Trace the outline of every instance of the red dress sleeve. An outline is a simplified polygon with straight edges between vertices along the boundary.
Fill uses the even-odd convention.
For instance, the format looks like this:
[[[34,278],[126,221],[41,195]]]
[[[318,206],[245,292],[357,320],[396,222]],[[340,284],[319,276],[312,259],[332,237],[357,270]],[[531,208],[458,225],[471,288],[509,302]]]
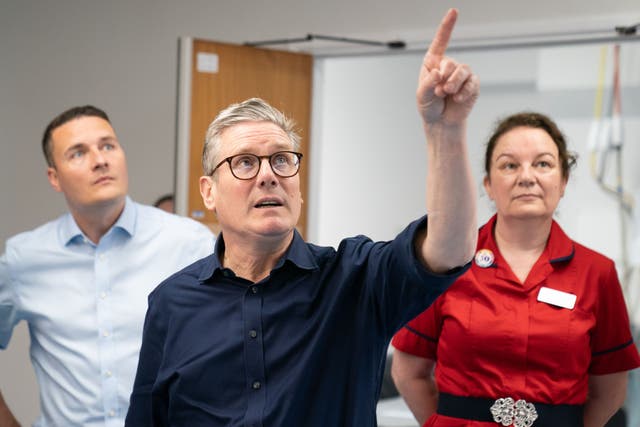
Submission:
[[[607,260],[602,276],[598,284],[598,297],[596,312],[596,320],[591,342],[592,360],[589,369],[589,374],[600,375],[630,370],[640,366],[640,357],[630,331],[630,324],[622,291],[613,262]]]
[[[403,352],[411,354],[415,356],[436,360],[438,338],[440,334],[440,327],[439,316],[441,304],[439,298],[425,311],[409,322],[400,330],[395,335],[392,340],[393,347]]]

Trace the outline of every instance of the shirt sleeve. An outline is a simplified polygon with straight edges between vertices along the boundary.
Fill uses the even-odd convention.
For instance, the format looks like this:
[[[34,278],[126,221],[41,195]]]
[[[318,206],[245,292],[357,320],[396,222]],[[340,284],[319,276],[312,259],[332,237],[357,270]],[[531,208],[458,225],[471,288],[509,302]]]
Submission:
[[[159,298],[154,298],[157,294],[157,290],[150,294],[148,306],[144,324],[142,342],[136,375],[124,427],[142,427],[147,426],[152,427],[169,425],[153,418],[158,410],[158,403],[163,403],[162,396],[154,395],[154,388],[163,358],[163,350],[166,334],[166,327],[163,323],[164,316],[162,314]]]
[[[604,273],[598,288],[599,293],[596,314],[596,325],[592,337],[592,362],[589,370],[590,374],[601,375],[630,370],[640,366],[640,357],[636,346],[633,341],[629,319],[622,291],[615,268],[613,263],[609,263],[606,273]]]
[[[409,322],[401,329],[396,333],[392,340],[393,347],[405,353],[411,354],[415,356],[436,360],[437,349],[439,333],[438,320],[439,307],[440,305],[437,301],[425,311]]]
[[[471,264],[466,264],[443,274],[436,274],[427,269],[416,255],[414,241],[417,234],[427,226],[426,215],[408,225],[395,239],[389,242],[374,242],[361,240],[349,259],[355,266],[364,265],[363,285],[367,290],[366,295],[371,298],[369,305],[376,308],[376,318],[380,320],[386,336],[389,340],[407,322],[429,307],[456,279],[467,271]]]
[[[12,335],[13,330],[18,321],[16,300],[14,291],[10,276],[9,267],[6,253],[0,256],[0,349],[6,349]]]

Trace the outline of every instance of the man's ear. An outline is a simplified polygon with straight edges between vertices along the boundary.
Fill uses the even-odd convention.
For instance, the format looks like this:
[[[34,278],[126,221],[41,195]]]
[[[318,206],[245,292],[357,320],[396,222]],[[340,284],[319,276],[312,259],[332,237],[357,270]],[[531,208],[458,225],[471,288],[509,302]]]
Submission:
[[[208,176],[201,176],[199,179],[200,193],[204,204],[207,209],[215,213],[216,212],[215,205],[215,184],[212,177]]]
[[[60,187],[57,172],[55,168],[53,167],[48,167],[47,170],[47,174],[48,180],[51,186],[55,191],[60,192],[63,190]]]

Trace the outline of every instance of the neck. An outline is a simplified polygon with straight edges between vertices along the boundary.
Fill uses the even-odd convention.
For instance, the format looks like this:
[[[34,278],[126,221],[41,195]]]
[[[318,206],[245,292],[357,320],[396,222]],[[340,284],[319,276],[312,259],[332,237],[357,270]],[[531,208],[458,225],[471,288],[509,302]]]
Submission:
[[[531,252],[537,252],[542,253],[546,245],[549,236],[552,223],[552,218],[516,219],[503,217],[499,215],[496,224],[494,233],[496,241],[502,253],[506,251]]]
[[[530,219],[523,220],[519,219],[506,218],[498,216],[494,232],[496,242],[501,254],[521,283],[525,282],[533,266],[545,249],[550,232],[552,222],[552,218]]]
[[[98,244],[102,237],[115,223],[123,211],[125,203],[125,198],[116,202],[104,205],[78,208],[70,206],[70,211],[76,223],[81,230],[94,244]]]
[[[234,239],[223,232],[225,247],[224,252],[221,256],[221,262],[223,267],[231,269],[238,276],[254,282],[258,282],[268,276],[279,260],[284,254],[289,246],[293,238],[293,231],[287,234],[285,238],[278,238],[277,240],[251,239]]]

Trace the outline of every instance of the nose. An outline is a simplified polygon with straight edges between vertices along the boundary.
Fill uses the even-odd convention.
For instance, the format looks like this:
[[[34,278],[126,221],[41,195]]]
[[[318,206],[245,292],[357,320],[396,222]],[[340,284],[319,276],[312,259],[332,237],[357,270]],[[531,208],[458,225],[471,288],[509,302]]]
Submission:
[[[525,164],[521,166],[520,171],[518,178],[518,185],[528,187],[534,185],[535,181],[535,177],[534,170],[532,166],[533,165]]]
[[[260,162],[259,167],[257,178],[258,184],[261,186],[274,186],[278,184],[277,178],[271,167],[270,163],[268,158],[260,158]],[[264,162],[267,164],[263,167]]]
[[[96,148],[91,151],[91,155],[93,167],[94,169],[103,168],[108,166],[108,162],[104,154],[100,149]]]

